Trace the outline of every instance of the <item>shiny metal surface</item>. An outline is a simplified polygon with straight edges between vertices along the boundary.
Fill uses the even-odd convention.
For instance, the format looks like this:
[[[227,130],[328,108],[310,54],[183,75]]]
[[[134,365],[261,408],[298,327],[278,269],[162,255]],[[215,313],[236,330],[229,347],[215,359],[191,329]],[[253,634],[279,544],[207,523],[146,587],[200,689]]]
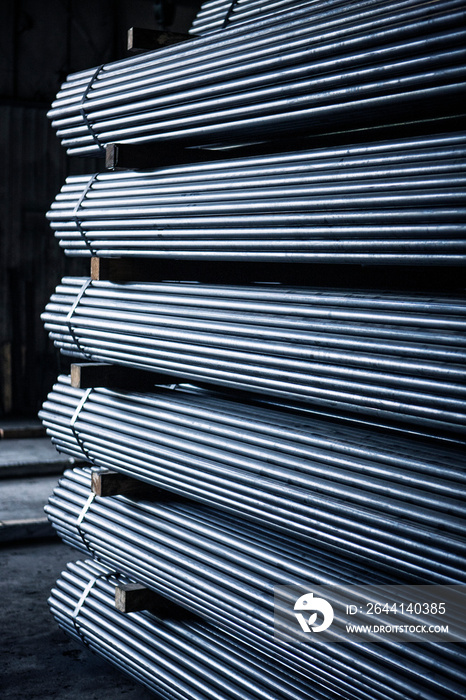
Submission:
[[[221,537],[222,525],[209,523],[210,540],[197,539],[193,550],[191,526],[202,527],[203,513],[198,518],[193,507],[174,504],[131,503],[121,498],[96,499],[86,513],[80,526],[81,534],[76,529],[75,522],[88,493],[85,473],[76,470],[67,474],[57,489],[48,509],[50,517],[75,546],[86,551],[84,543],[108,565],[136,577],[152,589],[179,603],[239,640],[244,640],[257,652],[275,656],[274,647],[280,656],[274,667],[279,674],[282,664],[294,673],[297,684],[319,676],[324,696],[338,688],[345,698],[356,692],[362,697],[415,697],[428,684],[428,697],[459,697],[462,674],[461,657],[455,650],[445,650],[436,674],[427,670],[438,652],[437,648],[423,649],[416,645],[385,644],[383,652],[371,645],[332,646],[331,651],[319,642],[293,651],[293,641],[277,644],[272,635],[271,596],[273,581],[250,571],[260,567],[257,558],[265,558],[253,544],[250,565],[245,569],[231,560],[231,552],[237,561],[248,557],[215,542],[216,535]],[[250,537],[231,533],[236,529],[236,522],[232,520],[227,538],[251,550]],[[59,585],[65,595],[69,595],[77,583],[74,571]],[[382,677],[382,669],[389,667],[390,680]],[[319,576],[314,566],[311,572],[312,580]],[[276,562],[286,561],[287,557],[281,554]],[[358,675],[364,668],[364,684]],[[102,616],[98,616],[97,625],[102,625]],[[192,513],[185,521],[186,509]],[[268,574],[274,576],[272,568]]]
[[[42,317],[51,338],[61,351],[72,356],[165,372],[179,379],[195,382],[205,382],[304,403],[327,410],[347,411],[357,417],[396,422],[419,431],[448,432],[462,440],[466,423],[465,352],[466,307],[462,298],[445,296],[433,301],[429,296],[303,290],[277,286],[270,287],[156,283],[151,284],[94,282],[81,278],[65,278],[52,297]]]
[[[275,138],[286,131],[304,134],[315,134],[348,128],[349,114],[353,128],[399,123],[401,112],[405,121],[419,119],[420,109],[424,119],[462,113],[461,103],[465,93],[464,39],[466,35],[464,8],[459,0],[440,1],[433,3],[358,3],[352,7],[335,6],[313,14],[313,3],[308,3],[242,26],[234,27],[180,45],[70,76],[58,94],[49,113],[59,137],[69,153],[81,155],[98,153],[107,142],[142,143],[150,141],[182,141],[184,145],[212,146],[247,143]]]
[[[371,568],[441,582],[446,578],[454,582],[462,581],[466,552],[462,537],[464,530],[464,461],[455,447],[445,447],[432,454],[413,440],[369,434],[308,418],[296,422],[289,414],[266,407],[253,407],[194,393],[159,389],[153,395],[121,394],[100,388],[89,392],[83,404],[84,391],[71,388],[63,376],[44,404],[40,417],[58,448],[66,452],[81,448],[81,456],[102,467],[109,467],[175,493],[186,496],[294,536],[337,555],[344,552],[363,566],[371,561]]]
[[[364,145],[311,150],[279,155],[234,159],[193,165],[164,167],[148,172],[114,173],[69,177],[48,213],[50,224],[66,253],[73,256],[125,256],[197,259],[354,262],[363,259],[369,263],[458,264],[466,261],[465,210],[465,171],[466,137],[461,132],[435,136],[377,142]]]
[[[114,606],[114,588],[116,583],[126,583],[128,579],[116,573],[112,576],[110,570],[98,563],[87,561],[69,565],[50,594],[49,605],[60,626],[73,637],[106,658],[120,669],[153,690],[158,696],[183,700],[187,698],[224,698],[227,691],[230,698],[268,698],[272,700],[280,692],[280,697],[299,700],[310,697],[302,684],[279,669],[266,658],[214,626],[188,615],[185,620],[174,620],[162,614],[134,613],[128,616],[117,611]],[[76,609],[87,587],[89,591],[76,615]]]

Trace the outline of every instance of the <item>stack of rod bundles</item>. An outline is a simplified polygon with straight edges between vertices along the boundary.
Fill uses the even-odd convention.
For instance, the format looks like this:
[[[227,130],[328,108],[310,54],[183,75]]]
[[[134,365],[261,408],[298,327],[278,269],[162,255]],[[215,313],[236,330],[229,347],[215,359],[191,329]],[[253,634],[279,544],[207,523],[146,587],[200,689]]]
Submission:
[[[323,422],[297,418],[269,407],[252,406],[187,391],[160,390],[152,394],[122,394],[104,388],[85,391],[72,388],[67,377],[60,377],[39,414],[57,449],[101,467],[112,469],[161,488],[286,533],[336,555],[360,561],[364,565],[423,581],[462,582],[466,563],[464,532],[464,503],[465,483],[464,460],[454,447],[435,449],[419,446],[416,441],[368,434]]]
[[[432,264],[464,264],[466,260],[465,214],[466,210],[465,168],[466,134],[444,135],[387,141],[349,147],[340,147],[181,166],[162,167],[150,172],[103,173],[92,176],[70,176],[47,215],[56,236],[68,255],[91,256],[127,256],[193,259],[209,259],[258,261]]]
[[[319,558],[311,547],[308,552],[297,553],[283,541],[278,548],[273,539],[269,550],[263,531],[259,533],[261,544],[257,545],[255,529],[249,532],[239,520],[222,525],[222,519],[211,512],[173,503],[132,502],[122,497],[97,499],[88,507],[85,473],[76,471],[62,478],[48,509],[52,521],[84,551],[88,548],[107,565],[115,568],[202,617],[209,623],[260,653],[275,659],[275,668],[278,674],[284,669],[293,674],[297,686],[319,679],[324,697],[355,698],[426,698],[460,698],[464,681],[464,655],[455,648],[434,644],[425,649],[414,644],[384,643],[382,650],[378,645],[349,642],[343,647],[313,639],[313,644],[304,644],[290,636],[279,642],[274,638],[273,607],[273,586],[286,579],[306,585],[318,581],[328,583],[336,580],[333,576],[319,570]],[[338,582],[352,582],[354,574],[349,566]],[[81,507],[86,513],[76,526]],[[206,537],[192,537],[203,530]],[[338,641],[338,631],[332,634]]]
[[[390,421],[420,432],[445,433],[464,437],[466,426],[465,348],[466,306],[465,299],[440,295],[434,300],[424,295],[302,289],[271,285],[230,286],[189,283],[115,283],[78,278],[64,278],[41,316],[52,340],[61,351],[76,358],[107,362],[161,372],[195,383],[209,383],[305,403],[313,409],[343,412],[377,422]]]
[[[159,697],[171,700],[219,700],[227,697],[233,700],[323,700],[326,696],[317,691],[310,691],[264,656],[254,653],[251,648],[210,624],[187,614],[184,619],[171,618],[169,613],[138,612],[125,615],[116,609],[114,603],[115,585],[127,584],[129,580],[94,561],[70,563],[53,588],[48,602],[52,613],[60,626],[65,632],[111,662],[120,670],[146,686]]]
[[[219,146],[250,143],[279,137],[286,133],[316,134],[333,131],[380,126],[462,114],[466,72],[465,23],[466,11],[462,0],[439,0],[435,2],[369,0],[353,4],[329,3],[313,14],[314,1],[242,27],[229,29],[143,55],[68,76],[48,113],[63,145],[71,155],[98,154],[108,142],[137,143],[175,140],[186,146]]]

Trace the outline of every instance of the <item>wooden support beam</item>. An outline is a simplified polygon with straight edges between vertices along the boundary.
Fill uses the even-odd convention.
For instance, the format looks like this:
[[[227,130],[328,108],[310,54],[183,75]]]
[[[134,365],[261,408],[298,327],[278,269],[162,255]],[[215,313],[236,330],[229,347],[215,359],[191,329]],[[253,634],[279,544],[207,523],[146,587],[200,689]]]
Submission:
[[[245,284],[257,282],[279,281],[299,284],[308,283],[318,271],[319,267],[304,264],[285,266],[281,263],[262,263],[238,261],[211,261],[166,259],[130,258],[106,258],[92,257],[91,262],[91,277],[93,281],[105,280],[118,283],[129,282],[193,281],[198,282],[232,284]],[[342,274],[341,265],[338,265],[338,277]]]
[[[142,144],[113,143],[105,145],[105,167],[110,170],[138,170],[153,169],[161,166],[194,163],[215,159],[215,152],[198,148],[186,148],[173,144],[157,142]],[[227,157],[223,152],[223,157]]]
[[[125,613],[138,612],[146,610],[160,617],[167,618],[183,618],[190,617],[190,613],[185,610],[175,603],[140,584],[134,583],[130,584],[118,584],[115,589],[115,606],[118,611]]]
[[[268,263],[264,265],[250,262],[179,260],[174,259],[164,260],[141,258],[107,258],[91,257],[91,280],[96,281],[110,281],[118,283],[129,282],[190,281],[212,283],[219,282],[229,284],[238,284],[279,279],[278,275],[283,268],[282,264]],[[293,275],[292,280],[299,273],[295,270]],[[272,271],[268,272],[271,265]]]
[[[379,288],[399,290],[401,281],[403,291],[464,291],[464,266],[436,266],[434,278],[430,266],[411,267],[409,277],[396,265],[376,265],[372,266],[358,265],[291,263],[286,264],[269,262],[265,263],[234,261],[201,261],[195,260],[120,258],[96,258],[91,258],[91,270],[94,280],[108,280],[116,282],[127,282],[194,281],[198,282],[232,284],[236,285],[268,282],[307,286],[340,287],[356,286],[369,289]]]
[[[194,38],[192,35],[172,32],[135,27],[131,27],[127,33],[127,50],[134,53],[154,50],[182,42]]]
[[[178,500],[177,496],[161,490],[156,487],[129,476],[112,471],[93,471],[91,474],[91,487],[92,491],[95,495],[100,497],[121,496],[136,499],[155,500],[159,501],[168,498]]]
[[[167,267],[166,262],[162,262],[145,259],[121,258],[105,258],[91,257],[91,279],[94,281],[104,280],[105,281],[120,282],[139,281],[137,280],[151,281],[155,271],[156,276],[159,278],[163,270],[166,275]]]
[[[147,371],[129,367],[120,366],[104,363],[73,363],[71,366],[71,387],[83,389],[98,387],[103,387],[128,391],[148,392],[153,391],[155,385],[170,385],[177,382],[173,377],[165,374]]]
[[[105,145],[105,167],[110,170],[137,170],[154,169],[161,166],[193,164],[193,163],[233,159],[236,158],[256,156],[273,152],[279,153],[304,147],[302,139],[298,142],[293,140],[251,144],[240,146],[226,146],[222,148],[196,147],[176,143],[156,141],[141,144],[123,143],[111,143]]]
[[[370,136],[373,140],[393,137],[393,127],[375,128],[369,129],[355,129],[336,133],[332,131],[316,136],[295,136],[288,138],[274,138],[267,135],[263,141],[239,145],[227,144],[220,148],[194,145],[188,141],[181,143],[155,141],[141,144],[121,143],[107,144],[105,148],[106,156],[105,164],[107,169],[113,170],[126,169],[154,169],[160,166],[174,165],[266,155],[290,152],[307,148],[320,148],[354,143],[367,142]],[[464,115],[446,118],[401,124],[397,128],[397,137],[435,133],[440,133],[445,130],[463,129],[464,123]]]

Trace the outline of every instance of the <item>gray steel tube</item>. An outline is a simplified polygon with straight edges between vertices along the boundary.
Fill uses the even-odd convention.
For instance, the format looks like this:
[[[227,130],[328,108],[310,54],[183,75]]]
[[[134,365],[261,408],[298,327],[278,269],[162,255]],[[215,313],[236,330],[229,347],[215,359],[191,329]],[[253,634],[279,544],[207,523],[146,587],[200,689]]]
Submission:
[[[466,261],[464,165],[465,145],[464,134],[452,134],[416,140],[404,139],[338,149],[321,149],[274,156],[236,159],[202,164],[198,170],[186,165],[140,173],[116,173],[69,177],[48,213],[51,227],[68,255],[117,255],[145,257],[181,257],[194,259],[305,260],[355,261],[363,256],[368,262],[427,263]]]
[[[279,13],[302,6],[305,2],[293,2],[289,0],[277,0],[267,3],[266,7],[258,0],[254,2],[250,0],[212,0],[202,4],[193,22],[190,33],[194,35],[203,35],[214,30],[251,22],[269,15],[276,17]],[[315,2],[314,5],[316,9],[322,7],[322,3]]]
[[[115,583],[126,583],[128,579],[110,571],[101,565],[89,562],[70,565],[51,593],[49,604],[54,615],[62,628],[73,637],[107,658],[121,669],[164,697],[183,699],[187,697],[222,699],[226,697],[268,700],[278,697],[300,700],[310,697],[304,687],[273,666],[268,660],[200,620],[177,621],[147,613],[136,613],[130,617],[118,612],[114,607],[113,594]],[[91,586],[78,615],[73,614],[87,586]]]
[[[100,638],[103,635],[102,622],[105,626],[105,621],[110,616],[107,614],[100,614],[100,621],[87,613],[78,622],[83,623],[83,627],[78,627],[80,633],[78,633],[75,625],[70,623],[70,615],[65,606],[67,606],[70,611],[74,610],[72,602],[83,588],[82,579],[88,586],[91,580],[91,576],[83,576],[82,566],[84,566],[93,576],[107,575],[108,569],[100,564],[95,564],[89,561],[68,565],[68,570],[62,574],[62,579],[57,582],[57,586],[52,592],[50,603],[54,614],[65,629],[78,639],[84,632],[87,639],[91,631],[90,641],[96,638],[92,636],[92,632],[98,632]],[[315,672],[310,674],[314,676],[313,681],[316,681],[316,689],[306,689],[305,694],[305,698],[314,698],[329,697],[328,693],[331,693],[330,697],[333,697],[332,684],[336,692],[338,686],[328,678],[330,674],[324,668],[320,668],[320,674],[326,676],[326,683],[324,684],[321,678]],[[217,638],[214,633],[210,631],[210,626],[203,623],[190,622],[190,630],[193,624],[197,624],[197,630],[200,627],[203,640],[207,636],[208,641],[217,642],[215,652],[223,657],[225,654],[225,649],[228,650],[228,637],[224,640],[224,633],[219,633]],[[251,666],[254,658],[256,668],[258,665],[262,672],[262,678],[265,672],[274,673],[270,669],[267,661],[262,661],[260,654],[251,655],[255,652],[251,649],[243,655],[250,661],[249,666],[248,676],[252,675]],[[147,616],[139,614],[131,618],[137,619],[142,628],[142,633],[146,642],[148,633],[152,639],[153,634],[160,635],[159,629],[153,629],[150,622],[152,616]],[[109,585],[99,577],[92,587],[91,594],[84,602],[92,604],[92,596],[102,597],[100,592]],[[135,669],[139,671],[142,665],[143,669],[145,665],[139,654],[127,650],[128,663],[131,667],[132,660]],[[300,687],[300,683],[298,679],[294,679],[289,675],[285,675],[284,682],[288,688],[291,686],[291,693],[296,686],[299,694]],[[237,654],[242,654],[244,644],[234,636],[228,635],[234,639],[230,652],[231,654],[236,646]],[[121,615],[117,614],[117,626],[125,626]],[[117,581],[127,582],[126,578],[119,574]],[[277,683],[274,689],[276,693],[281,691],[280,683]],[[132,633],[139,637],[138,630],[132,629]],[[377,693],[372,697],[377,698],[382,697],[381,693]],[[178,626],[177,634],[183,634]],[[344,689],[344,697],[350,697]],[[391,697],[397,698],[400,696],[394,693]],[[97,626],[92,627],[92,622],[97,622]],[[154,643],[150,639],[150,647]],[[173,639],[172,643],[176,644],[176,639]],[[127,644],[131,640],[125,639]],[[339,697],[341,697],[341,688],[339,692]],[[342,679],[344,684],[344,677],[342,673]],[[199,644],[202,650],[203,644]],[[320,694],[324,691],[324,697]],[[222,648],[219,644],[223,645],[223,655]],[[98,611],[102,613],[101,607]],[[279,672],[277,672],[279,679],[280,680]],[[115,648],[119,648],[119,643]],[[361,697],[366,697],[364,693]],[[290,697],[285,694],[284,697]]]
[[[425,10],[414,0],[403,0],[391,3],[387,13],[387,6],[373,0],[364,0],[359,3],[353,3],[349,14],[338,7],[331,9],[331,3],[326,3],[323,11],[313,15],[314,2],[305,2],[291,13],[285,13],[286,24],[278,15],[255,23],[246,37],[244,31],[234,29],[225,34],[221,34],[152,52],[102,66],[97,71],[93,69],[70,75],[60,90],[52,107],[51,116],[60,116],[62,106],[75,108],[76,100],[91,82],[89,96],[111,94],[107,89],[114,87],[116,92],[124,92],[125,84],[129,88],[153,81],[162,76],[186,80],[190,74],[205,81],[206,77],[204,68],[208,65],[211,69],[235,71],[235,75],[241,75],[248,71],[248,63],[259,60],[270,60],[276,62],[276,47],[280,45],[282,50],[294,51],[308,45],[310,31],[312,37],[330,41],[336,37],[347,38],[354,36],[355,47],[371,45],[370,31],[393,26],[397,20],[425,20]],[[462,7],[458,0],[449,0],[436,6],[436,10],[451,11]],[[412,36],[408,28],[400,37]],[[54,110],[59,104],[61,109],[58,113]]]
[[[352,294],[343,302],[344,294],[306,293],[290,288],[232,287],[201,285],[128,284],[122,285],[66,277],[41,316],[55,344],[67,354],[166,372],[190,381],[204,381],[296,399],[328,408],[340,403],[353,412],[462,434],[466,413],[466,390],[464,386],[464,343],[465,309],[461,298],[445,297],[439,305],[419,296]],[[413,343],[394,342],[387,354],[390,343],[385,339],[377,349],[379,323],[395,337],[398,329],[422,331],[426,348],[433,348],[432,360],[421,360],[422,348]],[[329,335],[312,331],[312,322],[298,333],[293,329],[286,330],[286,318],[290,315],[305,318],[321,317],[326,320]],[[210,318],[209,310],[212,306],[221,310],[242,309],[243,321],[219,322]],[[347,337],[341,337],[342,321],[354,320],[360,323],[365,320],[366,347],[358,336],[354,343],[351,323],[347,325]],[[203,314],[185,316],[184,308],[196,306]],[[155,299],[167,303],[166,313],[160,314]],[[259,309],[264,319],[258,326],[254,320]],[[276,315],[283,320],[278,325],[275,321]],[[329,320],[338,322],[334,330]],[[449,336],[446,346],[441,338]],[[134,300],[127,299],[134,292]]]
[[[100,151],[103,145],[112,141],[142,143],[148,141],[181,139],[186,143],[206,146],[266,139],[291,128],[305,133],[319,133],[325,130],[346,127],[349,109],[354,127],[399,122],[400,109],[408,117],[415,107],[423,106],[424,117],[451,114],[452,101],[458,102],[464,91],[464,8],[453,0],[422,6],[402,3],[398,13],[391,4],[368,4],[366,12],[358,3],[352,14],[309,17],[307,28],[302,26],[308,7],[289,11],[245,27],[241,37],[241,55],[238,51],[239,27],[214,36],[212,46],[202,38],[147,58],[147,71],[131,61],[101,68],[86,81],[86,75],[71,76],[69,83],[59,94],[49,113],[68,152],[82,155]],[[292,41],[297,28],[296,22],[301,24],[298,45]],[[159,60],[159,66],[151,73],[150,59]]]
[[[150,520],[149,537],[144,536],[144,526],[138,527],[133,519],[137,516],[133,505],[122,502],[118,499],[98,499],[99,503],[91,504],[80,526],[85,540],[111,565],[117,563],[132,571],[137,570],[139,577],[159,592],[163,591],[178,601],[177,589],[182,595],[180,602],[190,609],[200,608],[200,614],[209,619],[218,617],[218,602],[222,600],[221,609],[224,620],[221,626],[251,628],[251,642],[254,647],[254,636],[258,636],[270,648],[271,642],[265,642],[267,625],[271,625],[270,613],[264,613],[270,603],[261,611],[260,606],[265,604],[267,585],[256,578],[254,583],[245,570],[235,572],[235,578],[230,578],[235,569],[228,558],[222,566],[219,557],[221,549],[216,548],[215,568],[206,567],[205,556],[199,548],[196,553],[178,539],[186,529],[189,540],[189,526],[186,521],[182,530],[177,527],[175,539],[167,540],[164,546],[155,543],[153,526],[155,521]],[[381,656],[392,666],[394,676],[401,671],[418,678],[422,671],[415,665],[427,662],[429,654],[417,649],[403,649],[403,655],[411,658],[397,658],[397,652],[401,651],[400,645],[395,644]],[[442,668],[446,675],[436,684],[454,696],[456,684],[453,679],[462,673],[455,665],[452,659],[443,661]],[[379,673],[373,668],[375,659],[380,661],[380,655],[370,649],[358,649],[354,647],[350,650],[355,656],[356,665],[364,662],[360,655],[368,654],[373,659],[369,664],[369,686]],[[310,649],[310,665],[306,661],[306,654],[301,650],[302,667],[312,669],[312,652]],[[248,598],[254,606],[255,624],[251,626],[249,620],[250,603],[245,603]],[[153,510],[162,513],[165,507],[160,508],[149,504],[139,504],[138,508]],[[144,547],[157,548],[157,556],[144,554]],[[66,487],[73,489],[73,478],[71,474]],[[111,516],[112,507],[116,507],[118,515]],[[174,586],[166,587],[169,580],[173,580]],[[397,683],[392,677],[391,682],[399,691]],[[161,566],[161,578],[155,572]],[[208,602],[212,593],[214,605]],[[176,549],[170,555],[170,546]],[[155,538],[160,541],[161,531]],[[193,584],[197,590],[193,597]],[[82,494],[82,506],[86,499]],[[221,575],[222,567],[227,573]],[[100,511],[104,517],[95,514]],[[64,486],[59,491],[68,490]],[[152,579],[151,570],[156,575]],[[331,666],[332,662],[329,658],[327,662]],[[170,540],[172,544],[165,548]],[[123,516],[124,511],[129,517]],[[245,584],[249,577],[250,583]],[[103,543],[108,542],[110,547]]]
[[[83,404],[84,391],[70,389],[67,379],[63,377],[42,407],[41,418],[59,448],[64,451],[81,445],[82,455],[101,466],[109,466],[174,492],[187,494],[191,497],[269,524],[281,530],[294,531],[299,537],[316,542],[325,542],[330,549],[351,551],[356,558],[375,561],[382,569],[406,571],[419,578],[425,570],[437,581],[448,575],[454,581],[462,580],[465,554],[462,538],[464,516],[461,495],[464,490],[464,476],[453,466],[459,457],[455,449],[427,456],[413,443],[375,443],[366,450],[357,450],[358,442],[364,443],[363,434],[342,431],[343,442],[331,438],[334,428],[318,422],[304,421],[300,429],[288,427],[286,414],[261,410],[253,417],[240,405],[230,402],[211,403],[207,397],[195,397],[191,393],[163,392],[142,397],[99,390],[91,391]],[[404,455],[411,452],[411,469],[407,468]],[[443,468],[440,476],[437,463],[450,464],[450,469]],[[397,458],[405,468],[397,466]]]

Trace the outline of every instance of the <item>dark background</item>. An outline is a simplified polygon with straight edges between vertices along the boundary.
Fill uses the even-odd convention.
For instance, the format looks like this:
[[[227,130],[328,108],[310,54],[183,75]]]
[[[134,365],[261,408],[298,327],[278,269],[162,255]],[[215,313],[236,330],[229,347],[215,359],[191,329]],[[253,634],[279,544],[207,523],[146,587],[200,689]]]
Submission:
[[[145,0],[3,0],[0,4],[0,154],[1,164],[0,187],[0,418],[35,415],[60,370],[60,361],[43,329],[40,314],[60,278],[65,274],[88,274],[89,262],[65,259],[45,219],[45,214],[68,173],[92,173],[104,166],[94,160],[67,157],[51,127],[45,114],[67,74],[127,56],[126,33],[131,26],[187,33],[200,5],[200,0],[170,0],[174,14],[173,22],[160,2]]]

